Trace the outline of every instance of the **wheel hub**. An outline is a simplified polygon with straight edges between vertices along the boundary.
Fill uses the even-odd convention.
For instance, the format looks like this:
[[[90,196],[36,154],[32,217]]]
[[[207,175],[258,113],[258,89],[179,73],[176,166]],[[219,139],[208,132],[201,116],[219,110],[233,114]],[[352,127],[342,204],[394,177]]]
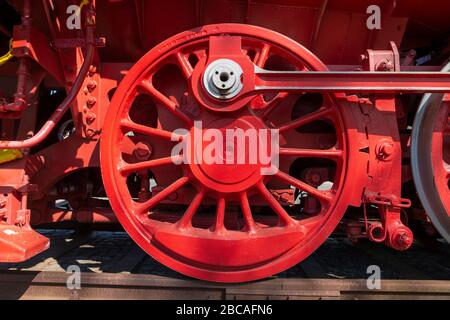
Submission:
[[[262,179],[261,168],[271,163],[261,163],[261,159],[258,155],[263,152],[265,153],[265,158],[270,158],[269,150],[262,150],[267,148],[267,144],[261,143],[263,139],[268,142],[271,137],[260,137],[263,135],[268,135],[268,131],[264,124],[257,118],[253,116],[247,116],[236,119],[230,118],[219,118],[210,123],[207,128],[200,130],[194,127],[191,131],[191,136],[195,137],[192,148],[193,149],[194,161],[190,161],[189,167],[196,179],[205,187],[218,192],[231,193],[239,192],[248,189]]]
[[[219,59],[209,64],[204,73],[203,80],[203,84],[208,94],[215,98],[224,100],[233,98],[241,91],[243,86],[241,80],[243,73],[241,66],[233,60],[227,59]]]

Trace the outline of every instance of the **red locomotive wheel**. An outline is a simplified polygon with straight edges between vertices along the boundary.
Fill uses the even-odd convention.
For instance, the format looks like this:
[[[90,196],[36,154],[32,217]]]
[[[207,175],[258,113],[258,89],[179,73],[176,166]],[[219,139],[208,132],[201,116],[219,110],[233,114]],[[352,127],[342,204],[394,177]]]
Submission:
[[[434,225],[441,235],[450,243],[450,162],[449,103],[448,97],[441,104],[441,99],[442,95],[426,95],[423,100],[414,124],[417,125],[413,132],[411,155],[414,178],[417,190],[423,206]]]
[[[425,94],[420,104],[415,117],[411,141],[411,162],[413,175],[418,195],[422,204],[433,224],[441,235],[450,243],[450,141],[449,122],[450,100],[448,95],[436,94]],[[442,72],[450,72],[450,62],[442,70]]]
[[[449,190],[450,179],[450,121],[449,123],[450,100],[447,100],[443,102],[436,118],[435,127],[435,131],[433,132],[432,149],[432,162],[435,174],[434,175],[436,187],[442,201],[446,210],[447,214],[450,220],[450,188]]]
[[[232,61],[252,61],[259,67],[270,70],[326,70],[325,66],[311,53],[293,40],[272,31],[250,25],[222,24],[211,25],[176,35],[154,48],[136,63],[120,84],[109,107],[102,135],[101,148],[101,168],[105,188],[113,209],[126,231],[151,256],[167,266],[192,277],[219,282],[238,282],[255,280],[275,274],[300,262],[320,246],[336,227],[347,207],[348,194],[343,194],[348,162],[347,135],[339,109],[333,96],[325,94],[289,94],[282,92],[275,95],[253,96],[235,101],[232,94],[247,80],[245,67],[241,70]],[[201,143],[207,128],[222,132],[233,130],[267,132],[278,128],[280,149],[270,151],[279,155],[279,171],[272,175],[262,174],[262,168],[268,164],[261,161],[221,162],[193,161],[207,152],[208,147]],[[244,150],[246,159],[252,156],[252,142],[242,143],[223,141],[226,156],[228,151],[235,160],[238,148]],[[172,153],[181,141],[192,150],[191,155]],[[210,79],[213,87],[210,91],[202,79]],[[200,138],[194,138],[200,122],[202,126]]]

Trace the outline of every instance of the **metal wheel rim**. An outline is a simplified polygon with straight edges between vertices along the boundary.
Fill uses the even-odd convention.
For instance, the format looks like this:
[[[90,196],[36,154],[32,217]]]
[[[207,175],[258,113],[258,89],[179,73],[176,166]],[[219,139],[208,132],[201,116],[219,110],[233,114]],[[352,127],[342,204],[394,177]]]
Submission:
[[[435,121],[441,107],[443,94],[425,94],[422,99],[415,117],[411,140],[411,162],[414,181],[418,195],[424,208],[438,232],[450,243],[450,220],[444,203],[440,195],[439,190],[435,180],[435,170],[433,164],[433,154],[432,150],[433,140],[433,133],[435,129]],[[442,70],[442,72],[450,72],[450,62]]]
[[[334,229],[345,211],[346,203],[338,201],[342,194],[342,185],[344,185],[346,162],[343,166],[344,177],[340,183],[340,188],[332,207],[328,212],[336,211],[340,214],[328,214],[325,223],[304,243],[302,242],[295,247],[302,246],[301,252],[288,251],[283,260],[271,261],[268,265],[255,267],[249,270],[235,270],[228,272],[218,272],[214,270],[207,270],[191,265],[187,265],[183,262],[167,256],[159,252],[157,248],[147,245],[151,241],[136,221],[130,220],[126,213],[126,205],[121,200],[114,197],[111,200],[111,204],[119,220],[134,240],[146,251],[156,259],[178,271],[194,277],[212,281],[228,282],[249,281],[265,277],[283,270],[297,263],[309,255],[325,240]],[[110,158],[111,137],[114,133],[112,123],[117,120],[117,114],[111,114],[106,120],[103,135],[101,146],[102,175],[105,182],[105,187],[108,194],[118,194],[117,185],[108,181],[117,170]],[[248,36],[265,38],[268,31],[261,28],[250,26],[245,26],[246,30],[244,33],[241,25],[228,24],[207,26],[202,28],[207,35],[235,32],[239,34],[244,34]],[[169,39],[149,52],[143,59],[144,60],[167,48],[167,43],[174,43],[179,42],[183,39],[195,37],[202,38],[197,32],[188,31]],[[295,50],[300,48],[309,54],[317,69],[321,70],[326,69],[313,55],[293,41],[281,35],[270,31],[270,35],[278,40],[283,38],[283,46]],[[113,99],[112,105],[122,103],[117,101],[125,96],[127,86],[135,80],[124,78]],[[345,129],[340,118],[340,124],[343,130]],[[343,144],[347,143],[344,138]]]

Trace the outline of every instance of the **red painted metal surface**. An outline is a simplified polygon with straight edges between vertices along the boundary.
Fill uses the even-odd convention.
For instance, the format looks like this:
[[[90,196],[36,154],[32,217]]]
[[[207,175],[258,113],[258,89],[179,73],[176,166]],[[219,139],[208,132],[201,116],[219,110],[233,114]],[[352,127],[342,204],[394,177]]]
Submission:
[[[277,108],[267,111],[273,102],[267,101],[256,114],[241,103],[216,102],[221,112],[201,110],[206,101],[194,102],[185,89],[192,87],[195,96],[206,97],[201,86],[195,73],[202,74],[206,65],[216,59],[232,57],[237,61],[250,61],[245,53],[253,49],[257,52],[256,63],[263,67],[267,60],[261,55],[262,49],[283,55],[294,55],[289,62],[299,69],[323,70],[324,66],[302,47],[279,35],[260,28],[237,25],[212,25],[204,28],[202,33],[186,32],[169,39],[145,55],[128,73],[115,94],[106,119],[101,144],[101,167],[106,190],[115,213],[127,231],[143,249],[165,264],[183,273],[212,281],[246,281],[268,276],[296,263],[319,246],[334,228],[344,212],[348,201],[343,193],[343,185],[346,177],[347,159],[345,128],[333,97],[325,97],[320,116],[313,114],[306,115],[297,123],[279,119]],[[194,134],[193,120],[202,122],[206,127],[224,130],[228,128],[253,129],[268,128],[269,122],[282,120],[279,126],[284,142],[280,155],[285,163],[273,177],[260,175],[261,164],[207,164],[208,158],[201,164],[191,163],[177,166],[172,163],[170,140],[170,130],[180,127]],[[336,164],[332,190],[320,191],[286,172],[295,157],[330,159]],[[270,181],[274,185],[293,185],[306,191],[320,204],[319,211],[309,217],[289,215],[271,193]],[[327,119],[335,129],[337,140],[333,147],[326,149],[298,142],[300,135],[293,130],[314,121],[314,119]],[[147,200],[138,203],[131,198],[126,181],[129,174],[150,170],[163,190]],[[133,101],[141,93],[157,98],[158,125],[152,128],[131,119],[130,112]],[[160,222],[165,209],[156,209],[157,205],[178,194],[186,194],[190,205],[175,223]],[[146,162],[127,158],[130,138],[134,143],[145,142],[152,146],[153,153]],[[259,221],[256,211],[250,208],[259,201],[272,208],[276,215],[272,218],[276,223],[267,225]],[[216,214],[210,214],[210,225],[206,228],[195,228],[197,215],[201,215],[201,205],[216,205]],[[168,77],[163,84],[157,82],[157,74],[173,63],[178,63],[177,82]],[[190,55],[195,55],[199,61],[196,65],[186,67]],[[187,106],[179,106],[179,100],[186,94],[191,101]],[[195,153],[203,153],[204,149],[198,149],[197,141],[192,141]],[[165,94],[157,90],[156,86],[171,89]],[[197,110],[196,117],[187,115],[188,110]],[[260,95],[253,95],[250,99],[262,99]],[[240,207],[242,218],[236,210],[236,206]],[[169,43],[178,43],[173,50]],[[158,220],[151,217],[159,212]],[[287,103],[283,108],[292,108]],[[132,137],[125,134],[133,131]]]
[[[436,188],[443,202],[447,212],[450,218],[450,191],[449,186],[450,170],[449,166],[450,162],[450,152],[448,140],[449,138],[449,111],[450,95],[445,95],[442,105],[438,114],[437,114],[434,134],[432,144],[432,163],[435,173],[434,179],[435,179]]]
[[[0,226],[0,261],[5,262],[19,262],[24,261],[49,248],[50,243],[49,239],[30,229],[25,229],[20,227],[2,223]]]
[[[428,218],[415,192],[423,187],[410,170],[416,156],[410,154],[411,129],[422,92],[449,93],[450,73],[438,71],[449,57],[450,3],[440,1],[306,0],[228,0],[168,0],[161,2],[106,0],[91,1],[80,10],[81,30],[71,30],[66,26],[68,5],[80,5],[75,1],[0,1],[0,49],[8,50],[11,37],[14,58],[0,67],[0,147],[5,158],[0,158],[0,229],[15,231],[0,234],[0,261],[22,261],[48,248],[48,241],[30,227],[57,222],[114,223],[118,220],[134,240],[154,258],[183,273],[206,280],[230,282],[249,281],[269,276],[296,264],[313,252],[337,228],[344,229],[350,239],[367,238],[399,250],[410,248],[418,225],[433,230]],[[450,211],[448,180],[448,93],[437,116],[432,145],[432,158],[436,189],[424,188],[444,202],[447,215]],[[221,135],[223,154],[237,161],[239,148],[244,151],[244,163],[217,163],[204,136],[210,129],[264,132],[264,146],[271,161],[248,161],[262,143],[227,142]],[[366,27],[368,5],[380,5],[382,29],[373,31]],[[189,155],[171,154],[180,142],[194,151]],[[270,144],[273,129],[279,130],[279,149]],[[261,169],[277,168],[274,175],[265,175]],[[450,234],[443,223],[436,229]]]

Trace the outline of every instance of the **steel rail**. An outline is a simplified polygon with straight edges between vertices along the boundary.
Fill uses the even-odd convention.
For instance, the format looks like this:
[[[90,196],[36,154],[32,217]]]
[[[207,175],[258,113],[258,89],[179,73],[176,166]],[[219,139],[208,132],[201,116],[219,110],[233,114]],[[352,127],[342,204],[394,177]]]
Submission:
[[[67,288],[67,279],[71,274],[60,272],[38,272],[23,271],[19,272],[0,272],[0,288],[8,288],[8,290],[0,290],[0,299],[157,299],[211,299],[215,300],[242,299],[341,299],[345,300],[360,299],[450,299],[450,280],[381,280],[381,289],[368,289],[366,279],[327,279],[277,278],[258,282],[242,284],[214,284],[196,280],[165,277],[161,276],[141,274],[105,273],[80,273],[81,288],[72,290]]]

